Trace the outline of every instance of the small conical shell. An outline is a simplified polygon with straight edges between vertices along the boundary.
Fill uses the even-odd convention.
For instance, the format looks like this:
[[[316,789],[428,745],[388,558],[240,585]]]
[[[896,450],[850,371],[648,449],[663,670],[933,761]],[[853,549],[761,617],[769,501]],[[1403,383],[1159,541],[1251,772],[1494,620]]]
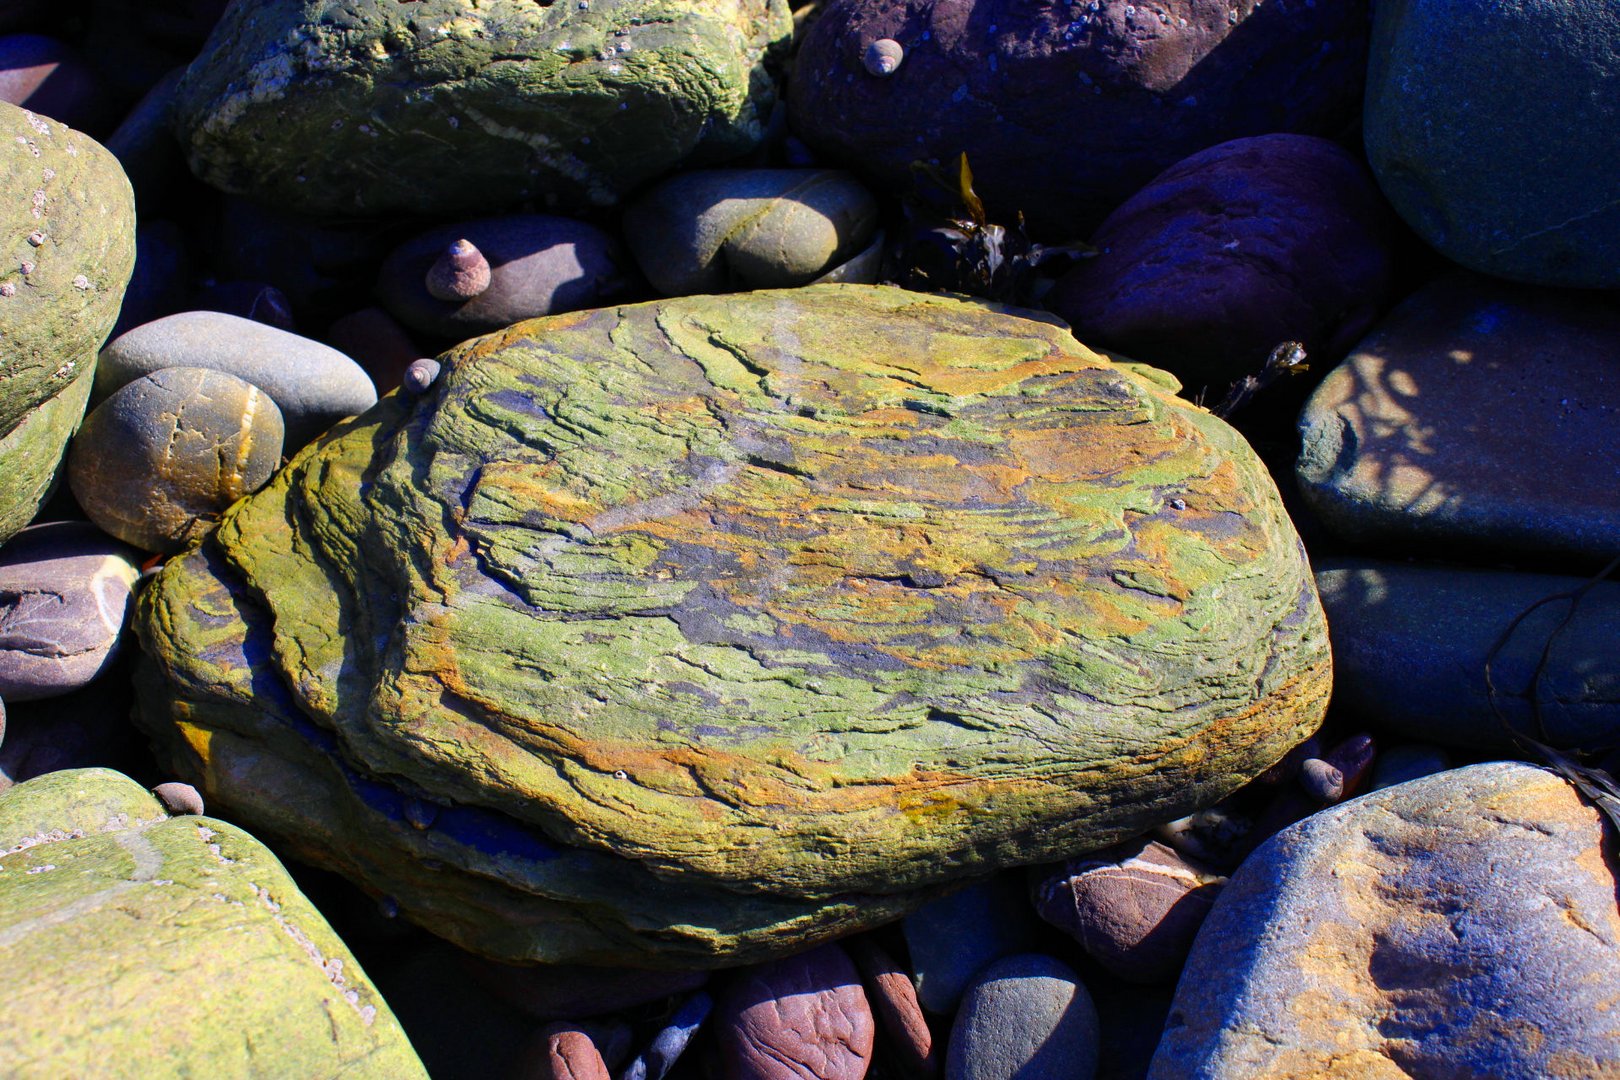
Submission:
[[[875,41],[868,46],[863,57],[863,63],[867,71],[874,76],[885,77],[893,74],[903,61],[905,54],[904,48],[895,40],[886,38]]]
[[[448,302],[464,302],[478,296],[489,287],[491,276],[489,264],[483,255],[470,240],[458,239],[446,248],[426,273],[425,284],[428,292],[437,299]]]

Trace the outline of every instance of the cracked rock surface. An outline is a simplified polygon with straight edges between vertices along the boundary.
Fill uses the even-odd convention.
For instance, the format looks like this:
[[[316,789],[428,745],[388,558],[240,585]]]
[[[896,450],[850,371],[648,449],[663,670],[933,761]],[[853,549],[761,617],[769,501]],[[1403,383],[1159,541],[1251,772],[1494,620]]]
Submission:
[[[0,795],[0,964],[4,962],[9,990],[0,1004],[0,1055],[9,1076],[120,1075],[426,1077],[404,1033],[356,961],[266,847],[231,824],[205,817],[170,818],[156,799],[122,774],[101,768],[60,771],[19,784]]]
[[[1614,867],[1606,854],[1603,817],[1554,772],[1519,763],[1497,762],[1467,767],[1388,788],[1312,816],[1272,837],[1235,872],[1205,923],[1184,971],[1150,1075],[1155,1080],[1315,1076],[1602,1076],[1620,1069],[1620,1018],[1612,1006],[1620,989],[1620,924]]]
[[[1296,537],[1261,466],[1236,432],[1143,374],[1090,352],[1054,322],[987,305],[875,287],[834,285],[724,297],[695,297],[539,319],[457,347],[428,394],[391,398],[303,451],[263,492],[230,510],[214,538],[168,564],[141,598],[140,718],[181,776],[293,850],[396,898],[402,911],[460,944],[498,959],[647,964],[743,963],[896,917],[952,881],[1105,844],[1216,801],[1269,765],[1320,723],[1330,680],[1325,625]]]

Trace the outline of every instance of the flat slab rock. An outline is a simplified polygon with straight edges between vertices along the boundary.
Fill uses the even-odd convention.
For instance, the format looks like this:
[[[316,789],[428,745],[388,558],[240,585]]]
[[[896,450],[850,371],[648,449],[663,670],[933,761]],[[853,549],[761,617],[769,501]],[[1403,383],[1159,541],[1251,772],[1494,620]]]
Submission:
[[[1620,989],[1620,911],[1602,815],[1555,773],[1516,762],[1497,762],[1436,774],[1348,802],[1290,827],[1259,848],[1232,877],[1202,930],[1183,974],[1149,1080],[1320,1076],[1403,1077],[1597,1077],[1620,1071],[1620,1015],[1613,1006]]]
[[[264,845],[236,827],[208,817],[169,817],[158,800],[123,775],[103,768],[54,772],[16,785],[0,796],[0,962],[5,965],[7,993],[0,998],[0,1057],[9,1076],[325,1076],[407,1078],[426,1076],[404,1032],[350,953]]]
[[[1261,466],[1236,432],[1151,379],[1088,351],[1054,322],[987,305],[876,287],[839,285],[726,297],[695,297],[535,320],[456,348],[428,395],[391,399],[307,449],[261,493],[232,510],[211,542],[171,563],[142,595],[141,719],[179,771],[258,828],[392,896],[439,932],[498,959],[739,962],[896,917],[949,881],[1102,845],[1214,801],[1269,765],[1319,723],[1330,682],[1325,625],[1297,539]]]

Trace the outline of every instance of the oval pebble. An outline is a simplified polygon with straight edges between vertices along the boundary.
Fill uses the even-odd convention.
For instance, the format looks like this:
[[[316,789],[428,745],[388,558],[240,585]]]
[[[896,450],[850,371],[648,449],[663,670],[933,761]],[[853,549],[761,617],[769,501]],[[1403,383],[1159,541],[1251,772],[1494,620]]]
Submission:
[[[1021,954],[1004,958],[987,969],[967,991],[951,1033],[946,1062],[946,1080],[1089,1080],[1096,1075],[1100,1036],[1097,1012],[1088,992],[1068,965],[1041,954]]]
[[[845,951],[831,943],[807,952],[745,970],[729,987],[717,1015],[716,1028],[724,1076],[729,1080],[858,1080],[865,1075],[872,1056],[875,1025],[859,976]]]

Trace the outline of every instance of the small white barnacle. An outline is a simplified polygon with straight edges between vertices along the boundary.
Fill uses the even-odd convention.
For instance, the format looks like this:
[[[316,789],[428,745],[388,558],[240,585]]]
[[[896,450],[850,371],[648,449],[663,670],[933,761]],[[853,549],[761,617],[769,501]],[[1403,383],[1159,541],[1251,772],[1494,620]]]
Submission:
[[[898,41],[886,38],[872,42],[864,52],[863,63],[867,71],[874,76],[885,77],[892,75],[903,62],[905,51]]]

